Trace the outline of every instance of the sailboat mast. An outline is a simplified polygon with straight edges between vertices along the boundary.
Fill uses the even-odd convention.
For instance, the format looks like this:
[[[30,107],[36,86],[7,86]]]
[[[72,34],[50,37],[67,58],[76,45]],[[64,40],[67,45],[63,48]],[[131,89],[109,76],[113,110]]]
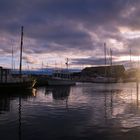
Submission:
[[[23,44],[23,25],[21,28],[21,39],[20,52],[20,62],[19,73],[21,77],[22,71],[22,56]]]
[[[66,67],[68,71],[69,60],[70,59],[66,58],[66,64],[65,62],[66,66]]]
[[[110,64],[112,67],[112,49],[110,47]]]
[[[13,56],[13,45],[12,47],[12,60],[11,65],[12,71],[14,69],[14,65]]]
[[[105,72],[104,70],[105,73],[104,74],[105,78],[107,74],[106,69],[107,62],[106,51],[106,43],[104,43],[104,55],[105,59],[104,57],[105,61]]]
[[[132,57],[131,59],[132,54],[131,47],[130,48],[130,68],[132,68]]]
[[[44,64],[42,60],[42,71],[43,73]]]
[[[106,52],[106,43],[104,43],[104,50],[105,62],[105,67],[107,63]]]
[[[112,78],[112,49],[110,47],[110,72]]]

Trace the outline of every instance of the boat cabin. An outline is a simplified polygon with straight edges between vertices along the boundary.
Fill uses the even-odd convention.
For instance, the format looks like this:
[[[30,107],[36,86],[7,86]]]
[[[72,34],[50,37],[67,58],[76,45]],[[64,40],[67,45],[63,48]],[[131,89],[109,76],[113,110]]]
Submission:
[[[55,71],[52,76],[52,77],[66,79],[71,79],[71,73],[67,72],[69,71],[61,70],[55,70]]]
[[[8,76],[10,73],[10,69],[5,69],[2,67],[0,67],[0,82],[3,83],[7,82]]]

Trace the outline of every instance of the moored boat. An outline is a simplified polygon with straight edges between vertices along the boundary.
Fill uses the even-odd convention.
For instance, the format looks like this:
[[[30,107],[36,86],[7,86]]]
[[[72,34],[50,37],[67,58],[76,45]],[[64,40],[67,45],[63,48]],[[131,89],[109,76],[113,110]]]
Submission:
[[[71,74],[67,71],[66,71],[62,70],[64,71],[60,70],[59,71],[55,71],[55,72],[52,77],[47,78],[47,85],[53,86],[52,85],[54,86],[55,84],[56,86],[61,85],[74,85],[77,83],[71,79]]]
[[[32,79],[26,76],[27,77],[23,76],[22,77],[16,76],[16,77],[12,75],[11,71],[8,69],[3,69],[1,66],[0,68],[0,90],[4,90],[5,88],[5,90],[16,89],[28,89],[32,88],[35,84],[35,80]]]
[[[5,69],[1,67],[0,68],[0,90],[6,90],[15,89],[13,90],[20,89],[29,89],[33,87],[35,83],[35,80],[32,79],[27,76],[25,78],[22,74],[22,53],[23,37],[23,25],[21,28],[21,39],[20,54],[20,64],[19,71],[19,75],[16,77],[13,76],[11,70],[9,69]]]
[[[75,81],[73,81],[69,79],[56,78],[52,77],[54,78],[47,78],[47,85],[52,86],[58,85],[56,86],[61,85],[75,85],[76,84]]]
[[[0,89],[2,90],[7,89],[5,90],[18,89],[30,89],[34,87],[35,81],[29,80],[30,81],[26,81],[14,82],[15,81],[8,82],[0,83]]]
[[[90,82],[97,83],[115,83],[119,81],[115,78],[111,77],[104,77],[98,76],[100,77],[97,77],[91,80],[93,81]]]

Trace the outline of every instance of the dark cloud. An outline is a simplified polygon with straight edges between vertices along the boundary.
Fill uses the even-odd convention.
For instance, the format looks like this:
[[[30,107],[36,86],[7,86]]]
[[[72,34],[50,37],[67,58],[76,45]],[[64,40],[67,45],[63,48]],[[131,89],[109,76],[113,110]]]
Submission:
[[[93,66],[101,65],[105,65],[105,60],[102,58],[94,59],[96,58],[83,58],[79,59],[72,59],[71,61],[71,65],[76,65],[85,67],[86,65]],[[113,65],[123,65],[127,68],[130,66],[130,61],[115,61],[115,57],[112,62]],[[131,66],[134,65],[134,66],[138,65],[138,62],[133,62],[131,65]],[[107,61],[107,65],[111,65],[111,63],[109,59]]]
[[[104,65],[105,64],[105,60],[102,58],[103,59],[99,58],[101,59],[89,58],[83,58],[79,59],[72,59],[72,60],[71,64],[74,65],[99,65],[97,64],[101,65]]]
[[[45,53],[60,52],[64,53],[73,52],[75,55],[77,51],[85,54],[89,55],[89,52],[93,51],[93,55],[100,51],[100,55],[103,54],[103,43],[108,41],[109,39],[113,39],[123,44],[123,49],[121,50],[118,48],[113,48],[116,56],[129,55],[128,47],[129,48],[133,45],[133,51],[135,56],[139,51],[139,37],[136,39],[131,39],[126,38],[122,35],[120,31],[120,27],[124,28],[128,28],[133,31],[140,30],[140,19],[138,18],[140,15],[140,1],[136,0],[115,0],[117,1],[109,0],[26,0],[22,1],[16,0],[8,1],[10,0],[2,0],[0,3],[0,38],[6,38],[0,43],[0,48],[6,53],[10,54],[11,50],[10,46],[11,46],[10,42],[14,41],[14,46],[18,47],[20,40],[20,26],[24,24],[24,44],[25,48],[24,49],[25,53],[30,54],[36,53],[38,54]],[[86,64],[103,64],[103,60],[101,57],[100,59],[93,61],[90,59],[86,60],[81,58],[80,63]],[[88,56],[96,59],[97,56]],[[75,61],[74,65],[80,62]],[[110,44],[109,48],[113,47]]]

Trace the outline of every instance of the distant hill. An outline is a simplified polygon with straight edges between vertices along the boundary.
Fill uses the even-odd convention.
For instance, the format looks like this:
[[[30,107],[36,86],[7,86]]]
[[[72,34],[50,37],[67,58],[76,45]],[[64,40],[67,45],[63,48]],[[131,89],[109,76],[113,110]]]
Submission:
[[[50,68],[46,68],[48,69],[44,69],[32,70],[24,70],[23,69],[22,74],[31,75],[52,75],[55,70],[56,69]],[[82,70],[76,69],[69,69],[69,72],[73,73],[75,72],[79,72]],[[19,74],[19,70],[15,70],[11,72],[13,73],[11,74]],[[65,70],[64,68],[63,70]]]

